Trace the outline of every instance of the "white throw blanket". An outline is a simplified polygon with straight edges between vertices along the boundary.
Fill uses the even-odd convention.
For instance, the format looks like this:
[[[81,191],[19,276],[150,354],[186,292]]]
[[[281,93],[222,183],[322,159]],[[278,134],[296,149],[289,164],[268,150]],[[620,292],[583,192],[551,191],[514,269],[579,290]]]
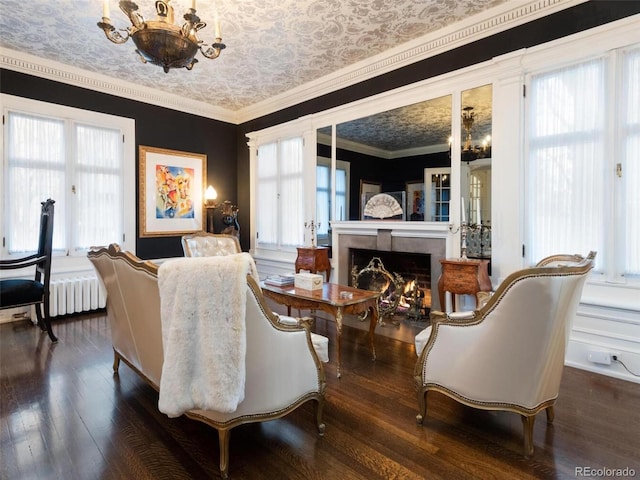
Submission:
[[[233,412],[244,398],[246,338],[245,314],[246,304],[247,274],[256,275],[256,268],[252,257],[247,253],[223,256],[172,259],[162,264],[158,271],[158,283],[161,302],[161,314],[164,357],[159,396],[159,410],[171,417],[178,417],[188,410],[197,409]]]

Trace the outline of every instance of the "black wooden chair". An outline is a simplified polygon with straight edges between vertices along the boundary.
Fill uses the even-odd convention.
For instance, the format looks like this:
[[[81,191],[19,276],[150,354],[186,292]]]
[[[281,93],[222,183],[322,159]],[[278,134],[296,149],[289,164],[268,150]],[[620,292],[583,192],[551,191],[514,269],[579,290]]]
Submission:
[[[52,342],[58,342],[52,330],[50,318],[50,293],[49,295],[54,211],[54,200],[49,199],[42,203],[38,249],[37,253],[23,258],[7,260],[0,260],[0,270],[17,269],[35,266],[35,275],[34,280],[20,278],[16,279],[6,279],[0,280],[0,309],[12,308],[31,305],[35,305],[38,324],[42,330],[47,332]]]

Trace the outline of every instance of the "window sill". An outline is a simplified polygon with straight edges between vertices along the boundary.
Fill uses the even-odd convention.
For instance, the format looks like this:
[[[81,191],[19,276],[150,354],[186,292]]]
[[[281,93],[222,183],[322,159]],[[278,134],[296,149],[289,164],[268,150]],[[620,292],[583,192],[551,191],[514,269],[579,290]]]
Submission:
[[[597,281],[591,280],[585,284],[581,300],[581,304],[640,312],[640,303],[637,299],[640,294],[640,284],[636,282],[628,283],[624,284],[610,283],[603,281]]]

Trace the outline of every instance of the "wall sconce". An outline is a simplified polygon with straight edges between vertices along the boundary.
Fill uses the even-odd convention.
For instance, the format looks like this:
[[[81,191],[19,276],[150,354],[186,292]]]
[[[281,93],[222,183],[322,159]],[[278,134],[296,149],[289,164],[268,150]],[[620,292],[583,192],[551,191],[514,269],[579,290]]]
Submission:
[[[207,210],[207,226],[206,231],[210,233],[214,233],[214,212],[218,205],[216,202],[217,197],[217,193],[213,186],[209,185],[205,192],[204,199],[204,205]]]

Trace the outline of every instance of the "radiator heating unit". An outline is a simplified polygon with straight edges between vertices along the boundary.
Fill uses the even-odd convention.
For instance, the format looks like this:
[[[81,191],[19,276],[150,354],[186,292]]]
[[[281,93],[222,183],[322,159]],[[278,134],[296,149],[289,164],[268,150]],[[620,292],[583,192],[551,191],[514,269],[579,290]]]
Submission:
[[[50,282],[50,317],[58,316],[90,311],[100,309],[106,307],[106,294],[102,290],[99,280],[95,275],[88,275],[66,278],[52,278]]]

